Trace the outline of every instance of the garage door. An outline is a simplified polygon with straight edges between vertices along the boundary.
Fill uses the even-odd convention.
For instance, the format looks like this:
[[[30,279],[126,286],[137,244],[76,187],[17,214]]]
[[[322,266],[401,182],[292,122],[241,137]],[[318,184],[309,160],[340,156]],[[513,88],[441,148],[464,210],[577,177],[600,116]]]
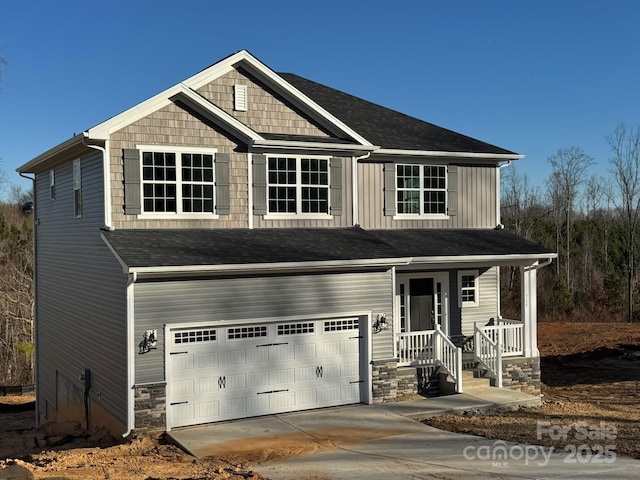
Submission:
[[[168,373],[168,427],[175,427],[262,415],[362,402],[362,377],[360,367],[360,354],[362,338],[359,332],[358,318],[331,319],[261,324],[170,329]]]

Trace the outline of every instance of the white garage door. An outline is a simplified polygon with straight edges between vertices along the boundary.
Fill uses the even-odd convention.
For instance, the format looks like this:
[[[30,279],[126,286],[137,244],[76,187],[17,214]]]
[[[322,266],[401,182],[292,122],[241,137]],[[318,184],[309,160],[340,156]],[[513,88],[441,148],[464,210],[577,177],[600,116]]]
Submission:
[[[220,327],[216,326],[170,330],[168,372],[168,427],[175,427],[262,415],[361,402],[363,379],[360,368],[360,347],[362,338],[359,332],[358,318],[336,319],[242,325]]]

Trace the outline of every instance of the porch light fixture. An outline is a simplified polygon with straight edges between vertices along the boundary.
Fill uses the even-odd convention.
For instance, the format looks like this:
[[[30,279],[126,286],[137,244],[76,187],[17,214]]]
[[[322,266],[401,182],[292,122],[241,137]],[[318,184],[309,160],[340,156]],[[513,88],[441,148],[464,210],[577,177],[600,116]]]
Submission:
[[[383,330],[387,330],[388,328],[388,324],[386,320],[386,313],[378,313],[376,317],[376,319],[373,325],[373,333],[378,333]]]
[[[142,340],[139,344],[139,354],[143,354],[149,352],[151,349],[156,347],[157,343],[157,330],[146,330],[143,336]]]

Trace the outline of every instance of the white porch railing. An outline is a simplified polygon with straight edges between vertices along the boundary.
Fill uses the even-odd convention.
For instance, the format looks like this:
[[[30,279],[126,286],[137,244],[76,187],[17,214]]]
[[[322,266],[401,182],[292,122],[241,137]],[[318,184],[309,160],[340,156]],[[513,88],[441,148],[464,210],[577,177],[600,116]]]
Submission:
[[[435,330],[401,333],[396,335],[398,353],[399,359],[398,366],[438,365],[443,367],[455,381],[456,387],[456,392],[462,393],[462,349],[456,346],[442,331],[438,325]]]
[[[495,379],[497,387],[502,387],[502,350],[500,344],[491,338],[484,332],[482,328],[475,324],[474,327],[474,341],[475,349],[474,356],[475,360],[481,364],[487,369],[489,376]]]
[[[501,353],[503,357],[514,356],[522,356],[524,351],[523,330],[523,323],[519,321],[499,318],[497,325],[485,325],[479,327],[482,332],[495,343],[499,345],[501,349]]]

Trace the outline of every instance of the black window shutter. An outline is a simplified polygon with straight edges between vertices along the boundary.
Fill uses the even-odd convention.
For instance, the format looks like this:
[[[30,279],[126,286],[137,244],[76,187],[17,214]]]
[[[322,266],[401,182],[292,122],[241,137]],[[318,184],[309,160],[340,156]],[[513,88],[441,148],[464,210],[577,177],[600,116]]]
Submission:
[[[229,169],[230,155],[226,153],[219,153],[215,155],[215,182],[216,212],[220,215],[228,215],[230,212],[230,174]]]
[[[141,189],[140,166],[140,151],[136,149],[123,149],[124,183],[124,206],[125,214],[130,215],[136,215],[142,213],[141,204]]]
[[[384,216],[392,216],[396,215],[397,210],[396,195],[396,168],[394,163],[384,163]]]
[[[265,155],[254,154],[252,157],[253,165],[253,213],[256,215],[267,215],[267,194],[266,159]]]
[[[342,215],[343,201],[342,167],[343,163],[342,158],[336,157],[332,157],[329,164],[330,172],[330,213],[333,215],[338,216]]]
[[[447,181],[447,214],[450,216],[456,216],[458,209],[458,167],[455,165],[449,165],[447,169],[448,176]]]

